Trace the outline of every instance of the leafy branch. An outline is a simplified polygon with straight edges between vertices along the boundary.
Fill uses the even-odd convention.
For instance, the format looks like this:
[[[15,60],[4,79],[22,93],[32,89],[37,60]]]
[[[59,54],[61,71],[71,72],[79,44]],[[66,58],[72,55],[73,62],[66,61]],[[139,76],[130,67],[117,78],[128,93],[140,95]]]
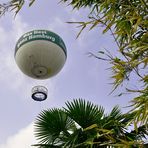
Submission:
[[[22,8],[26,1],[27,0],[11,0],[11,1],[6,3],[0,4],[0,16],[3,16],[6,12],[10,11],[14,11],[15,13],[15,17],[17,14]],[[34,0],[29,0],[29,7],[33,5],[32,4],[36,1]]]

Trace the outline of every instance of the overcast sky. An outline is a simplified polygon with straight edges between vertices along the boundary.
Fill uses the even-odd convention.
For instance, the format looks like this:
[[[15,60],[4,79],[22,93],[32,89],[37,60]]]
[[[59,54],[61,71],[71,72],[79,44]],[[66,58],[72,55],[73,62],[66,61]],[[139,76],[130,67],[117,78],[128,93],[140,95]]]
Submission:
[[[113,95],[108,95],[111,91],[112,87],[109,83],[112,82],[110,78],[109,64],[94,58],[88,57],[87,52],[91,51],[95,53],[100,50],[106,49],[110,50],[114,53],[117,49],[116,45],[110,33],[103,35],[101,27],[91,31],[85,30],[77,40],[76,36],[79,30],[75,25],[65,23],[71,21],[80,21],[87,20],[88,10],[73,11],[71,7],[68,7],[64,4],[58,4],[58,0],[47,1],[37,0],[30,9],[26,5],[14,20],[14,13],[8,13],[4,16],[0,18],[0,85],[1,100],[0,107],[0,148],[26,148],[31,147],[30,145],[35,143],[33,132],[33,124],[37,115],[39,114],[42,109],[64,106],[64,102],[69,101],[75,98],[83,98],[96,104],[101,105],[106,109],[106,112],[110,111],[112,107],[118,104],[122,107],[126,106],[130,100],[130,96],[124,96],[124,98],[118,98]],[[36,80],[28,77],[21,72],[17,66],[14,59],[14,50],[16,42],[20,36],[24,33],[35,29],[45,29],[50,30],[60,35],[66,44],[67,50],[67,60],[63,68],[60,73],[50,79],[43,81]],[[36,102],[31,99],[31,91],[32,87],[38,85],[45,85],[48,89],[48,99],[43,102]]]

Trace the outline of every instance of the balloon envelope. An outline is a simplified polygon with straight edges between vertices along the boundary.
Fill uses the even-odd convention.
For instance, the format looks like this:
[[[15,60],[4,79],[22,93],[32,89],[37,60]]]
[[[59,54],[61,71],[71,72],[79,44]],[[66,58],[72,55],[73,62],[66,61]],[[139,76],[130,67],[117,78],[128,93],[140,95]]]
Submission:
[[[67,55],[67,52],[66,47],[61,37],[54,33],[50,31],[46,30],[34,30],[24,34],[18,41],[15,48],[15,59],[18,66],[23,73],[33,78],[40,79],[46,79],[55,75],[61,70],[65,63]]]

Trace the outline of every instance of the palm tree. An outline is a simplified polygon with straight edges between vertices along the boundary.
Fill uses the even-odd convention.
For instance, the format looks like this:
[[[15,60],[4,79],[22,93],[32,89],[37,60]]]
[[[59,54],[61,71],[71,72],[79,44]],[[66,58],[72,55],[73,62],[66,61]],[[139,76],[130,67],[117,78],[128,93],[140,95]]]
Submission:
[[[128,132],[128,128],[131,123],[133,115],[129,114],[122,114],[118,106],[115,106],[109,114],[105,114],[105,109],[101,106],[94,105],[93,103],[80,99],[76,99],[71,102],[66,102],[66,106],[61,109],[56,108],[42,111],[38,116],[35,123],[35,135],[37,138],[39,144],[33,145],[42,148],[76,148],[74,147],[83,148],[96,148],[101,147],[99,148],[114,147],[141,147],[143,139],[147,133],[146,132],[145,126],[140,126],[142,127],[137,128],[137,131],[132,131]]]

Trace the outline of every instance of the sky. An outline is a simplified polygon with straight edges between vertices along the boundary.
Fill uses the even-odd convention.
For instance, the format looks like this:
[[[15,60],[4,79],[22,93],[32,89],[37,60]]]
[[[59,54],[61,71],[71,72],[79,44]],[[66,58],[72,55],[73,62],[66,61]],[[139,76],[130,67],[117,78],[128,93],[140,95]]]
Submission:
[[[98,60],[93,57],[89,57],[87,53],[90,52],[96,53],[101,50],[108,49],[114,54],[117,48],[113,38],[110,33],[103,35],[101,26],[91,31],[86,30],[82,32],[81,36],[77,39],[76,38],[80,28],[77,28],[76,25],[65,23],[71,21],[86,21],[89,11],[85,9],[77,11],[72,9],[71,7],[61,3],[57,0],[49,1],[37,0],[29,9],[26,4],[14,19],[14,13],[7,12],[4,16],[0,18],[0,50],[1,48],[0,57],[0,92],[1,96],[0,111],[0,148],[24,148],[29,147],[36,142],[33,132],[34,130],[34,122],[37,116],[43,108],[44,109],[58,107],[60,108],[64,106],[66,101],[71,101],[76,98],[80,98],[91,101],[92,103],[103,106],[108,113],[114,105],[119,105],[123,111],[127,109],[123,108],[128,104],[131,96],[127,95],[119,98],[114,95],[116,94],[109,95],[112,89],[111,81],[110,77],[112,73],[107,69],[111,66],[106,62]],[[38,80],[30,78],[22,73],[16,65],[14,57],[14,51],[15,45],[20,36],[24,33],[36,29],[46,29],[54,32],[61,36],[65,43],[67,48],[67,60],[62,70],[55,76],[46,80]],[[45,85],[48,89],[48,98],[43,102],[35,102],[31,97],[31,88],[37,85]]]

